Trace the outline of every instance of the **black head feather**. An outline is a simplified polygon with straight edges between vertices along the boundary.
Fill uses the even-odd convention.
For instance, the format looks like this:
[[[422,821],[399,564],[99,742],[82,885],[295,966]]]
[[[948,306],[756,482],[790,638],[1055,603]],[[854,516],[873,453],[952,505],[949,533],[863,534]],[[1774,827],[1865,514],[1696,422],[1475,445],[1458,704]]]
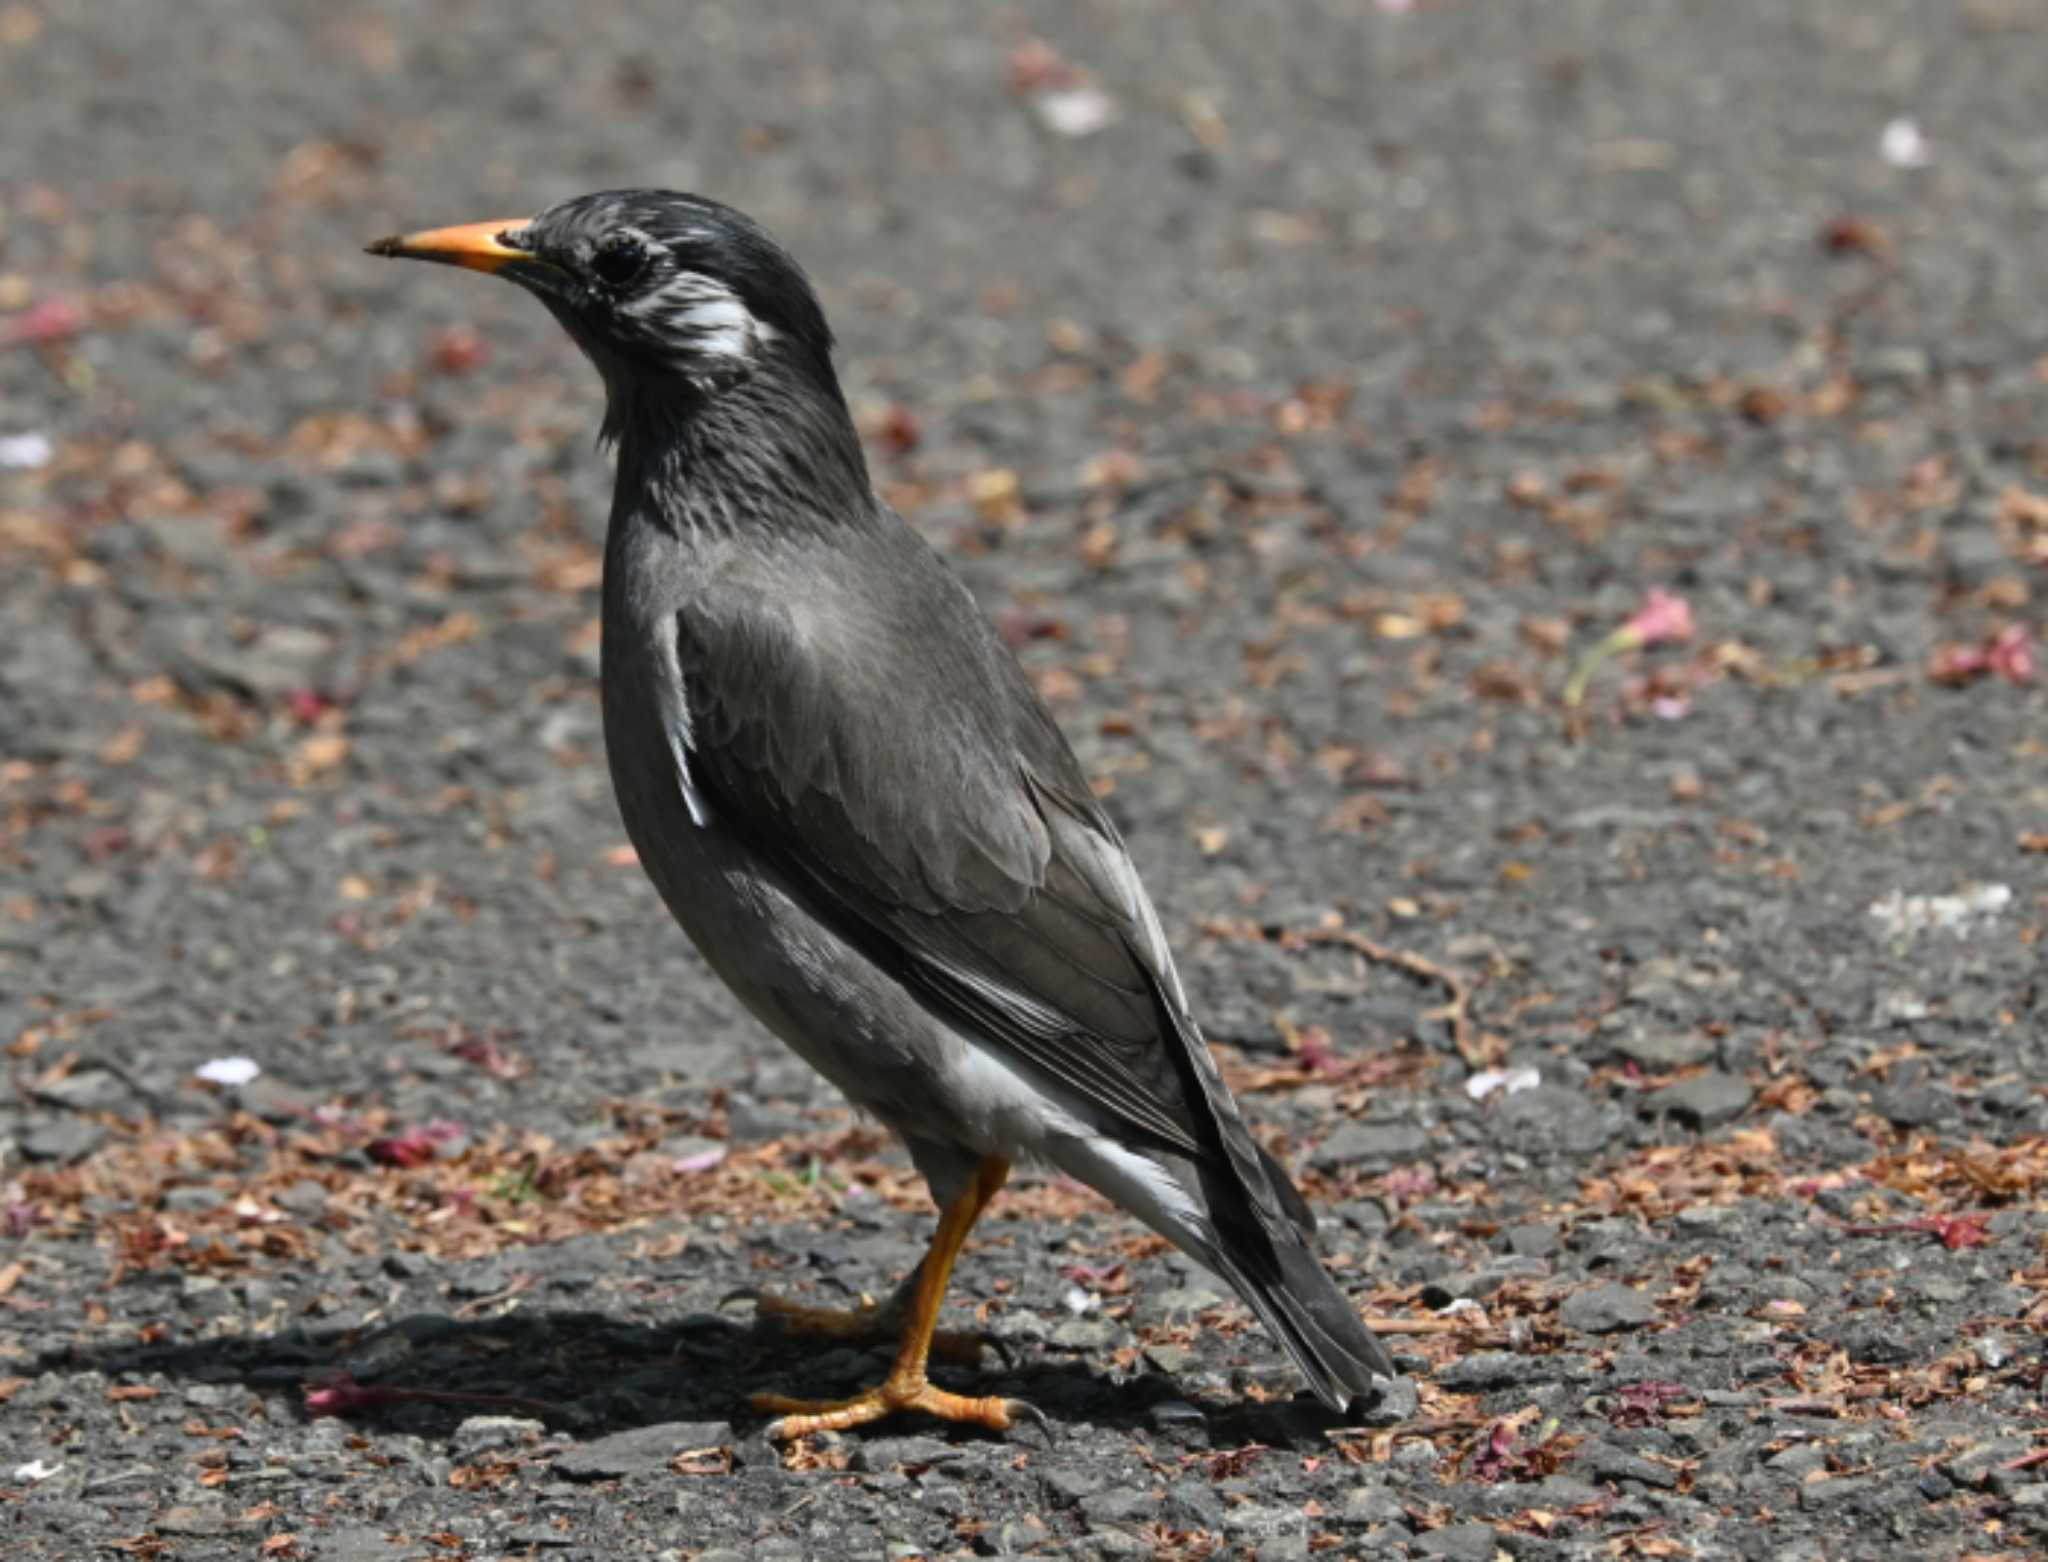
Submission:
[[[680,192],[643,189],[596,193],[564,201],[502,237],[507,245],[530,253],[534,263],[507,272],[540,295],[617,390],[621,379],[671,374],[709,389],[778,362],[830,375],[831,332],[809,282],[798,263],[753,219],[716,201]]]

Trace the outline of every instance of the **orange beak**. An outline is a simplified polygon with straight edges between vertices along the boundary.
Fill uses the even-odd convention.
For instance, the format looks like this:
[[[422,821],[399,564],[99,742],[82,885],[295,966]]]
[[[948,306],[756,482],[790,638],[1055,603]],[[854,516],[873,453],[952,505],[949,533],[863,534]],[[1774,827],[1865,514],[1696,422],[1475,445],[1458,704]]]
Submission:
[[[504,244],[503,236],[526,228],[531,220],[522,218],[482,222],[452,226],[382,239],[367,246],[367,252],[386,257],[414,258],[494,273],[515,262],[535,260],[529,252]]]

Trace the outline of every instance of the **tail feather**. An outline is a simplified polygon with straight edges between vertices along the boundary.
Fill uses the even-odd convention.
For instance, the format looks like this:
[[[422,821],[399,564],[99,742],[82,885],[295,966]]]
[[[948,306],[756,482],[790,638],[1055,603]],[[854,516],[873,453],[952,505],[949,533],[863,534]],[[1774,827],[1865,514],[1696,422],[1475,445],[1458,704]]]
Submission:
[[[1383,1345],[1365,1327],[1352,1306],[1306,1245],[1283,1241],[1271,1244],[1279,1274],[1269,1279],[1250,1273],[1221,1255],[1220,1271],[1270,1331],[1282,1342],[1318,1397],[1334,1411],[1347,1412],[1355,1400],[1372,1395],[1374,1375],[1393,1379],[1399,1373]]]

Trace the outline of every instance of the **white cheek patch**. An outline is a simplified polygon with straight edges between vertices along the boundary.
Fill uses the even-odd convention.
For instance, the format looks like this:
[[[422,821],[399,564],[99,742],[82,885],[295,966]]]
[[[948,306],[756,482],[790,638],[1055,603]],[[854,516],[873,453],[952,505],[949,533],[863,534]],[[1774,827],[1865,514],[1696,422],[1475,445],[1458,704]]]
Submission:
[[[774,335],[773,329],[757,318],[737,295],[721,283],[699,273],[681,272],[657,289],[633,300],[622,312],[674,350],[702,357],[747,358]]]

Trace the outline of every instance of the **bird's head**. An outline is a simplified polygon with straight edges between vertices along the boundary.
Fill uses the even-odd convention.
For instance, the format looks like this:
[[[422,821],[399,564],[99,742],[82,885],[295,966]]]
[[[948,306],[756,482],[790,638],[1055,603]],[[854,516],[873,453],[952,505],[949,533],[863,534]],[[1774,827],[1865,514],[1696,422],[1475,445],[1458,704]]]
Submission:
[[[830,378],[831,331],[802,268],[759,226],[742,213],[703,197],[658,190],[623,190],[566,200],[533,218],[474,223],[387,238],[369,246],[370,253],[435,261],[493,273],[523,285],[542,300],[603,374],[616,406],[623,394],[668,381],[704,396],[776,367]]]

